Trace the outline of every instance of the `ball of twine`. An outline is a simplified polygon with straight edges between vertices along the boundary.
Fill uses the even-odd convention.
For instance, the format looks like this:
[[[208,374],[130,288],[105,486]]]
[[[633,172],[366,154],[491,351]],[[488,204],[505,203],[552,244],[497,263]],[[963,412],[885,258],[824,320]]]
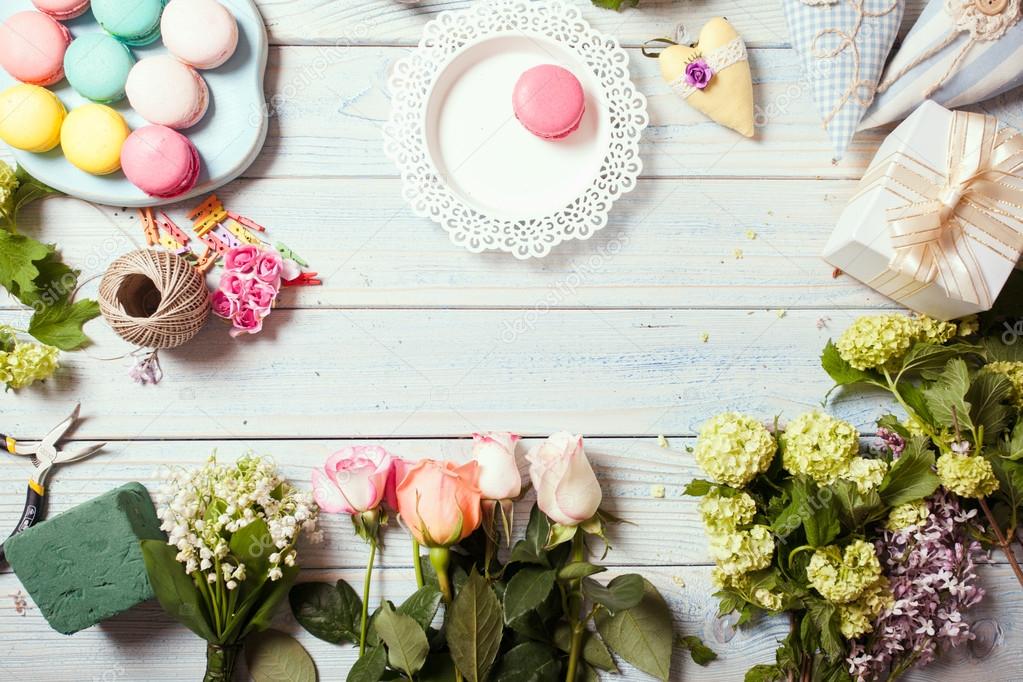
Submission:
[[[188,261],[175,254],[142,249],[131,252],[120,257],[111,264],[101,280],[98,297],[102,315],[115,332],[126,341],[146,348],[163,349],[178,347],[193,338],[199,331],[209,315],[211,303],[205,279]]]

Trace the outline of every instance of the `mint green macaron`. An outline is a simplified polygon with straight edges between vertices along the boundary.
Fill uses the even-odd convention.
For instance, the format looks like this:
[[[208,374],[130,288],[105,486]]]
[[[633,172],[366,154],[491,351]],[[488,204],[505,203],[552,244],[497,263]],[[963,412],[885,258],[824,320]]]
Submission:
[[[135,63],[132,53],[126,46],[108,34],[96,32],[82,35],[76,38],[65,53],[64,66],[66,78],[75,91],[84,97],[97,103],[108,104],[117,102],[125,97],[125,86],[129,72]]]
[[[91,4],[93,15],[102,28],[124,44],[131,46],[143,46],[155,42],[160,36],[160,22],[165,2],[161,0],[93,0]]]

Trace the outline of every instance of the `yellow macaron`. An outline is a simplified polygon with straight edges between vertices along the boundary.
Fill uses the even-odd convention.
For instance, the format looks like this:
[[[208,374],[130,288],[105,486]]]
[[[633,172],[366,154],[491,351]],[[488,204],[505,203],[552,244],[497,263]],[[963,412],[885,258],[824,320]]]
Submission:
[[[47,152],[57,146],[61,139],[61,128],[67,112],[58,97],[44,87],[27,84],[18,84],[0,93],[0,138],[9,145],[20,150],[38,153]]]
[[[65,118],[60,134],[60,141],[66,159],[73,165],[86,172],[96,175],[106,175],[119,170],[121,149],[131,131],[121,114],[107,106],[99,104],[85,104],[71,111]]]

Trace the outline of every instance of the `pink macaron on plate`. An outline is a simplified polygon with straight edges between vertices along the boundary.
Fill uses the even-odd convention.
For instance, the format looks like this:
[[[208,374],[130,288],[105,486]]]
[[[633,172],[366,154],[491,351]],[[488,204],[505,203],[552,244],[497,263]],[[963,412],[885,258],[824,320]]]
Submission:
[[[181,131],[196,148],[201,170],[196,178],[185,178],[174,190],[192,185],[190,189],[173,197],[154,196],[129,181],[124,172],[103,176],[92,176],[71,166],[58,148],[42,155],[12,150],[17,162],[42,181],[70,195],[100,204],[125,207],[150,206],[186,200],[195,196],[207,194],[241,174],[255,159],[264,144],[268,125],[263,83],[267,60],[268,44],[265,25],[253,0],[218,0],[237,20],[238,37],[237,46],[230,58],[219,67],[201,71],[201,76],[208,88],[208,111],[197,123]],[[64,79],[49,87],[61,100],[69,111],[87,102]],[[73,36],[100,31],[90,11],[62,23]],[[112,105],[123,116],[133,131],[151,124],[125,100]],[[38,11],[31,0],[1,0],[0,5],[0,23],[12,15],[27,10]],[[131,48],[136,60],[169,54],[167,47],[158,39],[152,45]],[[0,91],[17,82],[7,73],[0,70]],[[168,193],[168,189],[157,182],[147,187],[157,193]],[[55,8],[75,4],[54,2],[46,5]],[[182,117],[181,124],[191,123]]]

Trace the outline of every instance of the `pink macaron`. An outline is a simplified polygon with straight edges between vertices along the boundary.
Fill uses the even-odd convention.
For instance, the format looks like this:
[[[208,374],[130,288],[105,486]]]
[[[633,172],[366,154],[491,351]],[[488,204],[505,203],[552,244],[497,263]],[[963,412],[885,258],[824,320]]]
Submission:
[[[141,59],[131,68],[125,86],[126,95],[133,109],[148,122],[176,129],[188,128],[199,122],[206,113],[209,102],[209,89],[203,77],[193,68],[168,55],[158,55]]]
[[[165,8],[161,20],[161,32],[164,44],[173,55],[183,62],[199,69],[214,69],[225,63],[234,53],[238,45],[239,35],[237,21],[228,9],[215,0],[171,0]]]
[[[38,10],[47,14],[55,19],[63,21],[75,18],[85,13],[90,8],[90,0],[31,0]]]
[[[512,102],[515,115],[525,128],[535,135],[545,139],[563,139],[578,128],[585,110],[585,101],[582,87],[578,79],[567,69],[553,64],[544,64],[525,71],[518,80],[512,93]]]
[[[55,84],[64,77],[63,63],[66,50],[72,39],[68,30],[49,15],[30,10],[11,15],[0,27],[0,65],[14,78],[25,83],[43,86]]]
[[[197,182],[201,167],[198,151],[192,142],[182,134],[166,126],[152,125],[136,129],[125,141],[121,151],[121,167],[127,179],[148,195],[159,198],[174,198],[191,190]]]

